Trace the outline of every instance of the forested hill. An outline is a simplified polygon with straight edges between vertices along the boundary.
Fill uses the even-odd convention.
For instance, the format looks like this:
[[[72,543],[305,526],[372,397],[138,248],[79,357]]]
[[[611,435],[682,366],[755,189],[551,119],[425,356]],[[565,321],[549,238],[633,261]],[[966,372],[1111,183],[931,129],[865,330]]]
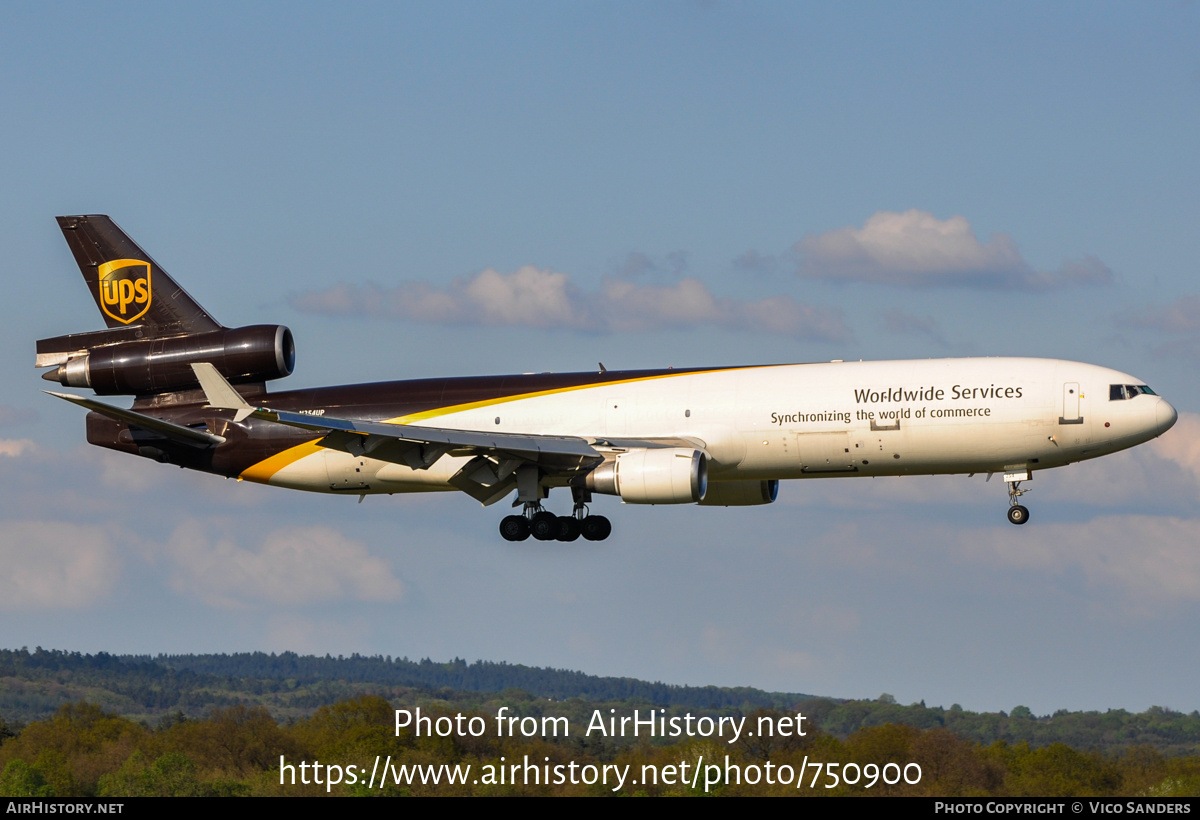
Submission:
[[[258,653],[138,656],[69,652],[38,649],[0,650],[0,717],[23,722],[47,716],[61,705],[83,699],[98,702],[123,715],[145,719],[179,711],[193,716],[217,707],[248,703],[264,705],[274,714],[285,717],[307,715],[319,707],[366,692],[402,696],[407,689],[450,700],[463,700],[466,693],[497,693],[515,689],[543,699],[565,700],[573,698],[591,702],[636,702],[658,706],[709,710],[787,708],[811,696],[795,693],[771,693],[747,687],[734,688],[677,686],[625,678],[591,676],[580,672],[480,661],[469,663],[459,658],[446,663],[379,656],[304,656],[289,652],[280,654]]]
[[[321,708],[365,694],[381,695],[397,707],[419,705],[439,710],[491,713],[504,704],[519,714],[569,714],[573,724],[585,725],[592,709],[663,707],[669,713],[748,714],[760,709],[804,713],[812,727],[844,739],[860,729],[902,723],[923,730],[947,729],[962,739],[980,744],[1028,742],[1034,748],[1062,742],[1076,749],[1107,752],[1148,745],[1169,756],[1200,754],[1200,712],[1186,714],[1157,706],[1137,714],[1114,708],[1103,712],[1057,712],[1039,717],[1021,705],[1007,712],[977,713],[954,706],[900,705],[887,694],[873,700],[842,700],[745,688],[675,686],[632,679],[591,676],[578,672],[461,659],[443,663],[376,656],[324,657],[279,654],[121,656],[101,653],[95,655],[39,649],[0,650],[0,739],[22,724],[47,718],[63,706],[85,700],[113,713],[151,724],[205,716],[217,709],[235,706],[264,706],[277,721],[303,720]]]
[[[794,693],[773,693],[747,687],[683,686],[647,682],[632,678],[602,677],[574,671],[477,660],[471,664],[462,659],[441,663],[425,659],[418,661],[387,656],[303,656],[290,652],[275,655],[258,652],[227,655],[189,655],[123,656],[121,660],[158,664],[167,668],[210,675],[277,680],[332,681],[482,692],[499,692],[516,688],[540,697],[558,699],[579,698],[590,701],[634,700],[661,706],[681,706],[704,709],[739,708],[784,708],[811,696]]]

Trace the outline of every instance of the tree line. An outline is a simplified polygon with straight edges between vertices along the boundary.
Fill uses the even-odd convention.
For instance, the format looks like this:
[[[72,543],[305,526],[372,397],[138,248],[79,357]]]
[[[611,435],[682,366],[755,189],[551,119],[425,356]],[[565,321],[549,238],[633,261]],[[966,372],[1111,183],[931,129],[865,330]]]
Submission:
[[[885,725],[907,725],[921,730],[946,729],[961,739],[983,745],[1028,743],[1033,750],[1056,743],[1107,754],[1145,745],[1168,757],[1200,755],[1200,712],[1186,714],[1156,706],[1138,714],[1122,710],[1071,712],[1064,710],[1041,716],[1020,705],[1007,712],[975,712],[956,706],[901,705],[887,694],[873,700],[844,700],[742,688],[672,686],[626,678],[599,677],[573,671],[457,659],[448,662],[359,655],[344,657],[256,653],[197,655],[122,656],[39,649],[0,650],[0,739],[28,723],[48,719],[61,707],[83,700],[102,703],[109,712],[152,726],[171,716],[201,718],[220,708],[262,707],[276,720],[293,722],[310,718],[319,709],[366,694],[380,695],[400,707],[433,699],[463,709],[493,710],[501,701],[521,704],[527,712],[540,714],[548,707],[583,722],[590,708],[666,708],[671,715],[701,709],[713,714],[747,714],[756,709],[794,710],[809,716],[811,725],[843,740],[859,730]]]
[[[151,727],[84,702],[62,706],[51,718],[30,723],[0,741],[0,797],[272,796],[461,795],[614,795],[611,785],[546,782],[488,783],[478,777],[485,767],[527,758],[548,766],[616,764],[640,773],[645,765],[659,771],[701,761],[728,761],[745,772],[759,772],[755,782],[722,782],[708,789],[713,795],[866,796],[876,794],[956,797],[1089,796],[1200,796],[1200,756],[1168,757],[1149,746],[1133,746],[1114,753],[1074,749],[1060,741],[1041,747],[1000,740],[987,745],[962,738],[951,730],[889,723],[859,728],[844,738],[813,728],[803,737],[754,737],[735,744],[700,737],[665,744],[589,742],[578,735],[555,738],[510,738],[489,732],[479,736],[419,737],[410,730],[394,731],[394,704],[377,695],[365,695],[318,708],[306,719],[281,724],[261,706],[224,706],[197,720],[175,713]],[[280,782],[280,756],[293,763],[355,764],[369,768],[375,756],[387,756],[393,766],[471,766],[472,777],[458,783],[389,782],[382,788],[368,789],[364,782],[332,785]],[[919,783],[878,779],[869,787],[859,774],[888,764],[920,766]],[[630,784],[624,794],[685,795],[703,792],[678,779],[669,783]],[[840,773],[857,773],[853,784],[819,775],[815,787],[807,783],[816,762],[838,763]],[[807,768],[804,784],[768,782],[761,775],[769,761],[777,772]],[[459,714],[450,704],[426,699],[422,707],[432,718]],[[753,726],[761,716],[777,721],[789,713],[759,708],[746,715]],[[512,703],[516,710],[533,703],[528,698]],[[490,720],[492,712],[470,713]]]

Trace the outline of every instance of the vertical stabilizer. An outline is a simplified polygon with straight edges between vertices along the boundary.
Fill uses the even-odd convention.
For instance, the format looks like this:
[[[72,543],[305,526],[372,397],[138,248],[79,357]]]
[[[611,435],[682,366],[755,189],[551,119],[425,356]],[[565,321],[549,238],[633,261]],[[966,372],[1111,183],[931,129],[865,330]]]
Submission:
[[[219,330],[221,326],[148,255],[106,215],[57,216],[59,225],[108,328],[138,327],[146,331],[137,336],[150,338]]]

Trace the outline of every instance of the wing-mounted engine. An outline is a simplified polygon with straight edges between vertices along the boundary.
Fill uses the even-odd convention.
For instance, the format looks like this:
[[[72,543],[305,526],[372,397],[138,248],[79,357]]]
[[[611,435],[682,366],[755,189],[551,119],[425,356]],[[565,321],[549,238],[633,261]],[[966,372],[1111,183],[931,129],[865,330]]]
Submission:
[[[707,457],[702,451],[686,448],[653,448],[624,451],[599,465],[587,475],[585,480],[587,489],[593,492],[619,496],[627,503],[652,504],[676,504],[701,502],[705,498],[708,487],[707,472]]]
[[[765,480],[714,481],[708,485],[708,491],[699,504],[703,506],[748,506],[769,504],[775,501],[778,494],[779,480]]]
[[[66,386],[92,388],[98,395],[145,395],[194,389],[200,386],[191,364],[209,361],[230,383],[258,383],[289,376],[295,367],[295,349],[291,330],[280,325],[257,325],[163,338],[137,339],[126,329],[63,336],[37,341],[37,366],[58,365],[42,377]]]

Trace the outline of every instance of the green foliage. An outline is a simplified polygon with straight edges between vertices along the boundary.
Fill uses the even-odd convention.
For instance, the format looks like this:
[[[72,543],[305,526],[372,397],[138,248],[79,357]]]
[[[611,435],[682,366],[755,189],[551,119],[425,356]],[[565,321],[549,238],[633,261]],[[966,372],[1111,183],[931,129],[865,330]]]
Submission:
[[[446,663],[379,656],[300,656],[295,653],[269,654],[122,656],[38,649],[0,650],[0,676],[22,685],[0,685],[0,715],[23,720],[41,719],[65,703],[94,699],[102,692],[107,706],[138,719],[159,719],[175,711],[192,716],[212,708],[251,703],[267,706],[275,715],[308,716],[318,708],[362,694],[417,689],[485,693],[519,690],[555,700],[582,698],[593,701],[637,700],[658,706],[712,709],[788,706],[805,695],[767,692],[750,688],[672,686],[626,678],[597,677],[573,671],[458,659]]]
[[[690,711],[733,716],[764,711],[807,715],[808,725],[843,741],[863,729],[900,724],[926,732],[942,728],[965,742],[988,748],[998,742],[1038,749],[1058,743],[1111,756],[1145,746],[1168,758],[1200,754],[1200,713],[1185,714],[1157,706],[1139,714],[1118,710],[1037,715],[1019,705],[1010,714],[969,712],[956,704],[947,709],[922,703],[903,706],[886,693],[873,700],[850,701],[739,688],[679,687],[620,678],[602,678],[569,671],[456,659],[447,663],[383,657],[247,653],[230,655],[122,656],[38,649],[0,650],[0,764],[17,759],[33,763],[53,789],[97,788],[99,774],[92,770],[76,772],[77,783],[65,778],[80,757],[118,757],[124,762],[134,748],[146,748],[146,762],[163,755],[162,738],[194,738],[195,748],[181,746],[201,770],[224,767],[232,779],[242,778],[276,747],[253,745],[255,732],[281,720],[295,724],[294,730],[270,742],[318,748],[323,755],[370,754],[391,744],[389,709],[417,707],[494,715],[501,705],[526,716],[566,715],[574,726],[585,725],[593,709],[662,708],[668,717]],[[574,752],[610,762],[635,740],[594,736],[567,740]],[[757,738],[745,747],[750,756],[780,744]],[[959,782],[974,783],[984,775],[959,767]],[[217,730],[199,718],[221,716],[225,742]],[[33,746],[60,754],[39,764]],[[1175,788],[1143,777],[1141,788]]]
[[[140,750],[136,750],[122,765],[117,772],[102,776],[99,781],[98,795],[104,797],[145,797],[204,796],[204,790],[199,783],[195,764],[184,754],[177,752],[168,752],[149,765]]]
[[[35,767],[30,766],[20,759],[9,760],[0,774],[0,797],[53,797],[57,796],[41,772]]]
[[[966,740],[942,726],[924,729],[901,723],[881,723],[857,729],[843,739],[810,725],[803,736],[785,730],[796,711],[759,709],[745,715],[751,735],[732,745],[719,738],[640,739],[623,743],[579,736],[582,721],[571,720],[577,734],[560,737],[499,737],[491,720],[483,735],[420,736],[408,729],[395,733],[395,704],[379,696],[361,696],[320,708],[308,719],[283,726],[260,707],[239,706],[217,709],[207,718],[165,721],[154,731],[85,703],[67,705],[48,720],[32,722],[0,749],[0,796],[66,797],[77,796],[114,797],[274,795],[612,795],[611,786],[497,779],[501,766],[529,760],[539,765],[630,766],[639,786],[624,793],[683,795],[706,793],[685,776],[666,777],[667,770],[727,760],[742,772],[785,766],[805,774],[803,787],[749,776],[717,784],[707,795],[771,795],[1050,796],[1196,796],[1200,791],[1200,757],[1168,757],[1145,745],[1116,754],[1080,751],[1060,742],[1044,746],[998,741],[986,746]],[[365,766],[386,759],[384,769],[418,765],[471,767],[472,780],[451,784],[389,778],[384,787],[368,789],[365,782],[327,784],[313,775],[312,763]],[[504,699],[518,716],[598,709],[598,704],[577,700],[553,703],[508,691]],[[888,764],[920,766],[920,783],[886,782],[870,775]],[[425,700],[421,715],[431,718],[476,715],[451,703]],[[810,768],[817,763],[837,763],[851,783]],[[282,778],[281,757],[302,774],[301,761],[309,764],[308,777]],[[664,775],[659,778],[643,776],[643,765]],[[778,734],[761,730],[767,723],[781,728]],[[494,716],[495,700],[479,716]]]

